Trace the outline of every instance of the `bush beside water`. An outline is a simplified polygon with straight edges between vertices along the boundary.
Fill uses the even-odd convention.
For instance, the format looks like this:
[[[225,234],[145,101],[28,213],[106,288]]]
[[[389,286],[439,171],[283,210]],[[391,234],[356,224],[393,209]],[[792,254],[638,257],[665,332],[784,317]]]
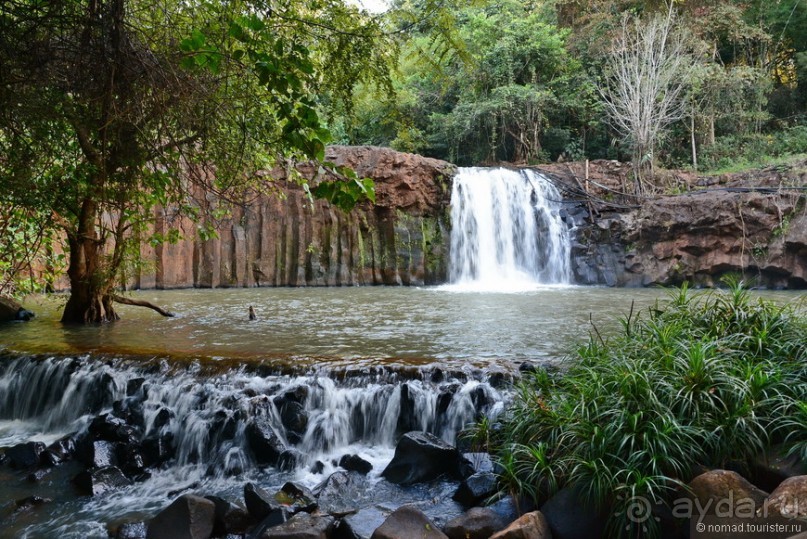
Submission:
[[[798,305],[781,305],[751,296],[741,283],[732,282],[728,291],[693,293],[685,286],[671,295],[670,302],[624,318],[619,336],[603,339],[595,329],[588,343],[578,349],[565,371],[539,370],[526,376],[518,387],[512,406],[496,428],[480,424],[476,436],[485,438],[503,466],[502,481],[512,492],[535,499],[540,504],[562,487],[577,486],[586,499],[609,514],[607,537],[657,536],[660,531],[654,518],[637,525],[627,518],[627,505],[636,495],[668,505],[699,466],[722,467],[729,463],[745,463],[774,446],[781,446],[807,460],[807,319]]]

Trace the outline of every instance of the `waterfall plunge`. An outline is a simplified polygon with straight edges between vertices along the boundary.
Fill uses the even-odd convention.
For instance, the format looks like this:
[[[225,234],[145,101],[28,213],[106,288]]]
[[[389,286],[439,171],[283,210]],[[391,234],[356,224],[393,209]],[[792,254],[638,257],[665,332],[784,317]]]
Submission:
[[[569,232],[559,213],[561,197],[550,181],[542,175],[532,170],[462,168],[454,179],[451,203],[452,229],[451,238],[450,289],[458,290],[514,292],[534,289],[541,285],[569,283],[570,271],[570,245]]]

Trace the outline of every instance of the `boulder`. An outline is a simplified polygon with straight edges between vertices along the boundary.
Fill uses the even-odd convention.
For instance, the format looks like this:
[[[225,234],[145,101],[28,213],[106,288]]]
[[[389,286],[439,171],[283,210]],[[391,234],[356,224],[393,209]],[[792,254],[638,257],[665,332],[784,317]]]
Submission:
[[[250,422],[246,428],[247,441],[258,465],[267,465],[282,469],[292,469],[300,459],[299,454],[289,450],[274,430],[266,418],[259,418]]]
[[[354,454],[346,454],[348,455],[343,455],[339,461],[339,466],[348,471],[355,471],[364,475],[368,474],[373,468],[372,464],[359,456]]]
[[[5,452],[5,456],[11,466],[17,469],[30,469],[38,466],[41,461],[41,456],[45,450],[45,444],[38,442],[27,442],[7,448]]]
[[[405,434],[398,443],[392,460],[382,473],[387,480],[393,483],[406,485],[433,480],[444,475],[458,479],[466,478],[473,473],[473,467],[459,452],[456,447],[450,445],[430,433],[416,431]]]
[[[256,486],[252,483],[247,483],[244,488],[244,497],[247,510],[252,517],[263,523],[273,523],[270,525],[276,525],[285,522],[288,516],[288,510],[264,489]]]
[[[305,433],[307,428],[309,419],[308,414],[302,404],[294,400],[286,400],[279,397],[274,400],[282,423],[287,432],[289,441],[300,441]]]
[[[483,452],[469,452],[462,455],[472,465],[474,473],[495,472],[497,466],[493,461],[489,453]]]
[[[96,496],[108,491],[131,485],[132,482],[116,467],[112,466],[109,466],[98,469],[85,471],[78,474],[73,478],[73,483],[82,494]]]
[[[503,530],[491,536],[490,539],[551,539],[556,536],[550,530],[547,520],[542,513],[538,511],[534,511],[523,515]],[[602,536],[592,530],[589,535],[585,536],[589,539]]]
[[[542,506],[540,512],[545,518],[554,539],[590,539],[594,537],[601,537],[605,528],[607,516],[593,507],[590,503],[586,503],[582,494],[575,487],[568,487],[560,490]]]
[[[74,454],[77,446],[76,441],[76,435],[72,434],[64,437],[51,444],[42,455],[42,462],[50,466],[54,466],[70,460]]]
[[[796,518],[803,519],[807,518],[807,475],[788,478],[780,484],[770,495],[765,502],[765,507],[769,515],[777,515],[789,518]]]
[[[488,508],[473,508],[466,513],[450,521],[443,530],[450,539],[487,539],[497,532],[505,528],[506,524],[496,512]]]
[[[213,531],[213,536],[218,537],[224,537],[230,534],[244,534],[257,522],[245,509],[229,501],[217,496],[206,496],[204,497],[215,504],[215,513]]]
[[[28,321],[34,317],[34,313],[25,309],[16,301],[7,297],[0,297],[0,323],[4,322],[19,321]]]
[[[318,501],[320,511],[339,517],[355,512],[358,508],[353,500],[351,496],[346,496],[347,492],[362,489],[366,483],[366,477],[356,472],[337,471],[332,474],[321,483],[314,488]]]
[[[496,513],[505,523],[509,524],[518,518],[524,511],[528,511],[530,509],[534,509],[530,503],[530,507],[521,507],[522,510],[518,507],[514,498],[508,495],[486,507]]]
[[[76,455],[77,459],[88,468],[101,468],[111,466],[118,466],[117,456],[116,445],[112,442],[105,440],[98,440],[92,441],[88,439],[79,445]]]
[[[371,539],[447,539],[447,536],[440,531],[434,523],[430,520],[420,511],[410,506],[405,505],[399,508],[389,515],[382,525],[372,534]]]
[[[345,516],[337,523],[337,527],[334,534],[336,539],[370,539],[376,529],[380,527],[389,515],[389,512],[376,507],[363,508],[352,514]]]
[[[304,512],[313,513],[317,508],[317,503],[316,498],[309,488],[293,482],[286,482],[275,495],[275,500],[287,507],[290,514],[295,514],[299,512]]]
[[[479,504],[484,500],[497,492],[497,476],[491,472],[485,472],[481,473],[477,473],[465,479],[460,485],[452,498],[467,507],[472,507]]]
[[[186,494],[178,498],[149,522],[147,530],[147,539],[207,539],[211,537],[215,520],[216,505],[211,501],[196,495]]]
[[[335,519],[328,515],[319,515],[315,516],[302,512],[295,515],[285,523],[270,527],[264,530],[261,534],[256,536],[260,539],[328,539],[335,523]]]
[[[142,454],[146,467],[158,466],[168,461],[173,458],[176,452],[173,442],[173,435],[169,433],[151,436],[142,441]]]
[[[716,510],[720,510],[721,502],[733,504],[742,500],[750,500],[755,508],[761,507],[768,494],[756,487],[747,480],[735,472],[718,469],[700,474],[689,483],[688,488],[693,498],[704,511],[704,515],[714,515]]]

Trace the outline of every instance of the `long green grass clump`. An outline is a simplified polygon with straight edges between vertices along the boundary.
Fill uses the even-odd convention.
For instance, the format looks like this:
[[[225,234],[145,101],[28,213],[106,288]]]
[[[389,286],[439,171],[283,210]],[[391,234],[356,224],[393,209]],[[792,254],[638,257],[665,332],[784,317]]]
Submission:
[[[554,372],[539,370],[524,377],[499,427],[484,433],[503,468],[502,480],[514,493],[534,499],[539,505],[560,488],[574,486],[591,504],[609,514],[608,537],[656,536],[660,531],[654,518],[640,524],[629,521],[625,504],[638,495],[656,503],[669,503],[699,466],[721,467],[729,463],[744,463],[777,445],[807,458],[807,318],[799,307],[754,298],[741,283],[732,282],[728,291],[693,293],[685,286],[674,293],[668,302],[622,320],[621,334],[605,340],[597,333],[569,359],[567,368]]]

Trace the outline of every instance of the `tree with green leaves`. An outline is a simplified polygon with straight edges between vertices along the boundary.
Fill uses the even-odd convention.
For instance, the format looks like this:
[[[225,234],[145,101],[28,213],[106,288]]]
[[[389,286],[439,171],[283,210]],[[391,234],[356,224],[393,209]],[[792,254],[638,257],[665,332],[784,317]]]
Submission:
[[[66,235],[71,293],[61,320],[66,323],[95,323],[115,320],[116,283],[132,243],[149,230],[154,207],[163,206],[196,218],[210,206],[194,200],[194,195],[213,193],[225,200],[234,189],[263,188],[253,173],[259,168],[323,158],[329,135],[320,118],[318,96],[347,101],[357,81],[386,81],[388,66],[386,39],[375,20],[337,0],[263,2],[250,0],[232,2],[131,0],[8,0],[0,6],[0,187],[3,209],[21,208],[42,216]],[[313,191],[345,207],[368,191],[368,184],[352,176],[343,185],[328,183]]]

